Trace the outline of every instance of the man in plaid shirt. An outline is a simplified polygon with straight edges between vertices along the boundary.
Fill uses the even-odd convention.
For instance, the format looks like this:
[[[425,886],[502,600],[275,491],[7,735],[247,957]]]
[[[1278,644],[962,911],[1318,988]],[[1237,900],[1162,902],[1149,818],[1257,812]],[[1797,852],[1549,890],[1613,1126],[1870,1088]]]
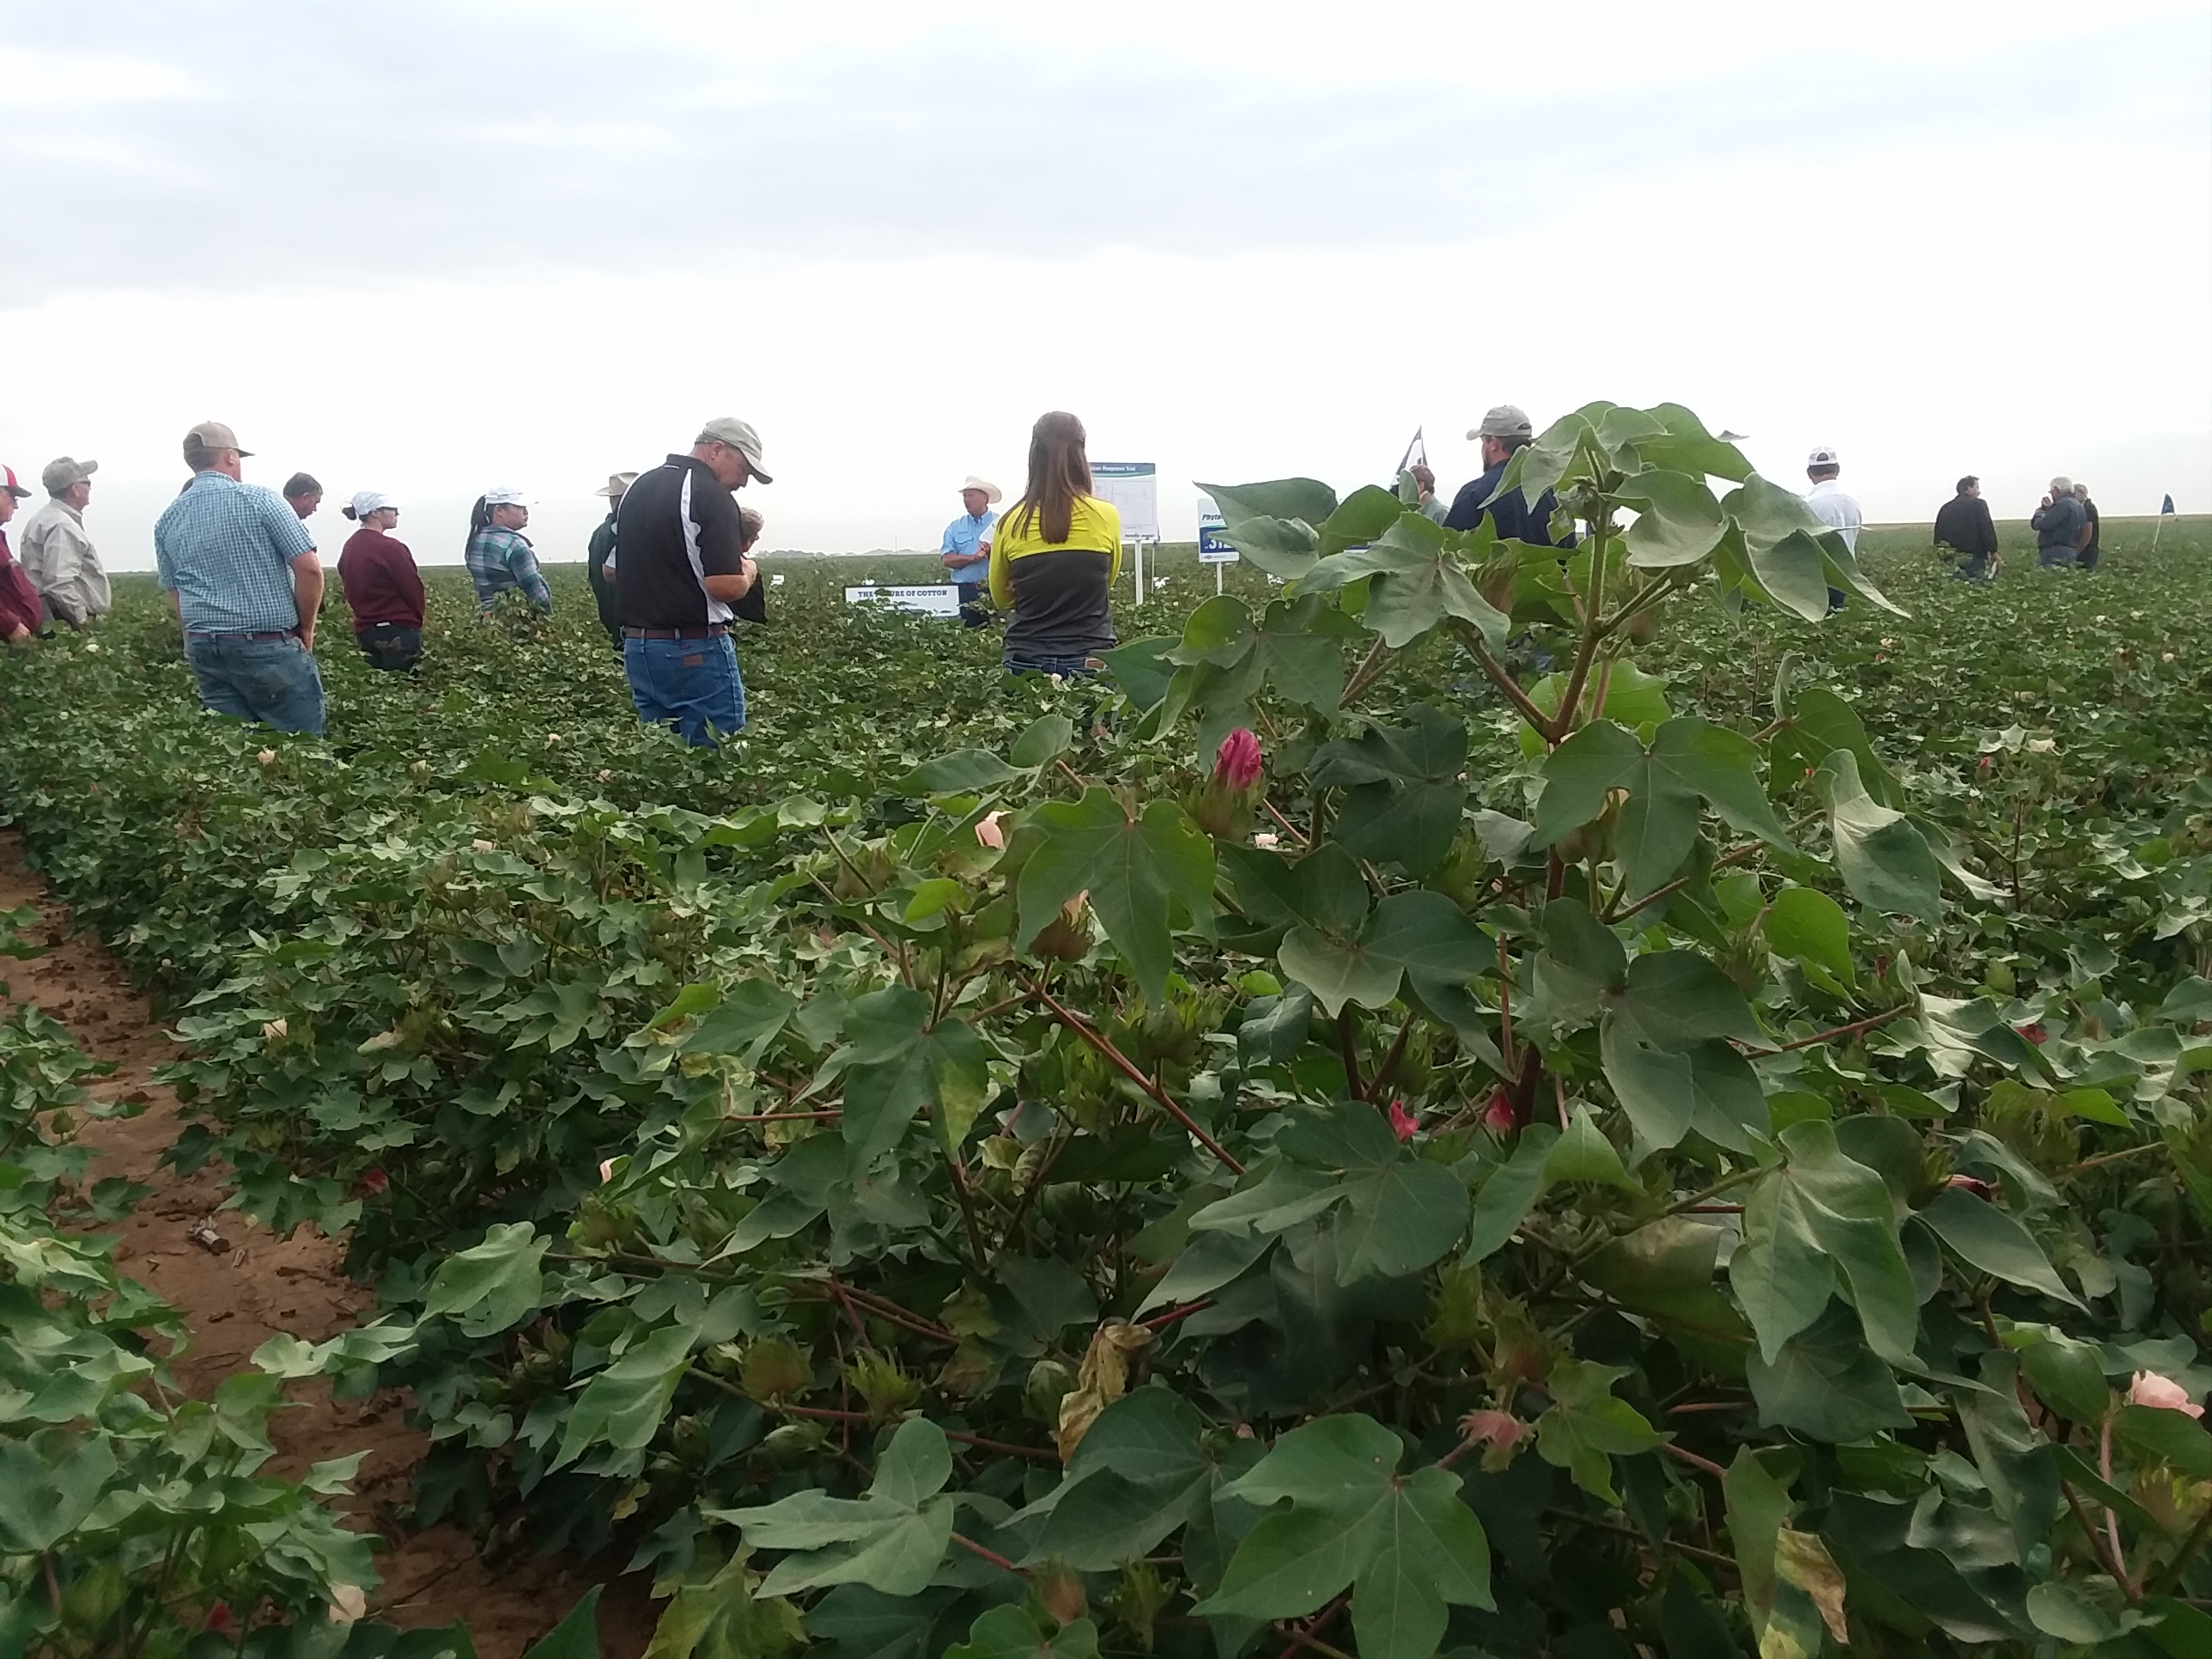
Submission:
[[[315,619],[325,582],[310,531],[276,493],[241,482],[243,451],[229,426],[209,421],[188,432],[182,449],[195,477],[156,521],[155,538],[158,578],[179,616],[189,662],[205,706],[218,713],[289,731],[321,735],[325,720],[323,687],[312,651]]]

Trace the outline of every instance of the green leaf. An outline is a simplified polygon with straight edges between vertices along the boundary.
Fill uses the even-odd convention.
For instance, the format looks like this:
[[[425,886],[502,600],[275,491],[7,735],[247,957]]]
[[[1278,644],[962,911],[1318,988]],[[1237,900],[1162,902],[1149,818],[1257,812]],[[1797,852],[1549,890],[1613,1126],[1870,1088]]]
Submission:
[[[2182,1474],[2194,1480],[2212,1480],[2212,1437],[2197,1421],[2179,1409],[2130,1405],[2123,1406],[2114,1416],[2114,1428],[2120,1439],[2140,1453],[2168,1464]]]
[[[42,1456],[40,1448],[53,1443],[42,1437],[39,1443],[0,1437],[0,1490],[9,1496],[0,1506],[0,1548],[11,1554],[34,1555],[45,1552],[77,1530],[90,1515],[118,1468],[114,1451],[106,1438],[88,1438],[51,1463]]]
[[[1615,1018],[1628,1024],[1638,1036],[1659,1048],[1678,1051],[1723,1037],[1756,1044],[1768,1042],[1740,989],[1707,957],[1692,951],[1667,951],[1641,954],[1628,964],[1622,988],[1604,999]],[[1547,906],[1547,919],[1561,906]]]
[[[1586,1103],[1574,1103],[1568,1125],[1550,1149],[1543,1170],[1547,1182],[1582,1182],[1613,1186],[1641,1194],[1644,1188],[1627,1174],[1617,1151],[1596,1125]]]
[[[1289,1617],[1313,1611],[1348,1583],[1355,1584],[1351,1612],[1363,1654],[1388,1654],[1391,1659],[1426,1659],[1443,1638],[1446,1603],[1491,1607],[1488,1545],[1480,1523],[1458,1496],[1458,1477],[1431,1465],[1401,1479],[1395,1473],[1403,1449],[1396,1437],[1364,1416],[1336,1416],[1312,1423],[1283,1435],[1256,1466],[1223,1491],[1259,1505],[1291,1500],[1291,1510],[1266,1516],[1241,1542],[1217,1591],[1194,1609],[1203,1616]]]
[[[1933,924],[1940,916],[1940,868],[1920,831],[1900,813],[1875,803],[1861,783],[1856,757],[1849,750],[1838,750],[1826,757],[1817,780],[1828,811],[1837,870],[1853,895],[1871,909],[1913,915]]]
[[[1693,1130],[1715,1144],[1741,1152],[1771,1136],[1771,1124],[1764,1093],[1751,1064],[1724,1041],[1709,1040],[1674,1053],[1643,1043],[1633,1022],[1608,1017],[1601,1029],[1601,1057],[1605,1076],[1636,1130],[1638,1161],[1651,1152],[1670,1149]]]
[[[658,1328],[633,1344],[623,1354],[588,1382],[568,1413],[559,1452],[552,1465],[557,1468],[574,1461],[590,1445],[603,1439],[620,1450],[638,1450],[652,1443],[686,1368],[696,1331],[681,1323]]]
[[[1792,886],[1777,894],[1767,908],[1761,926],[1768,945],[1777,955],[1822,966],[1846,986],[1855,981],[1855,968],[1850,951],[1848,921],[1840,907],[1826,895],[1812,889]]]
[[[597,1623],[597,1608],[602,1587],[594,1583],[553,1630],[526,1650],[523,1659],[598,1659],[600,1651]]]
[[[757,978],[738,981],[724,992],[718,1005],[707,1012],[680,1045],[684,1051],[740,1055],[747,1064],[755,1064],[798,1009],[797,998],[771,980]]]
[[[1417,991],[1455,992],[1492,960],[1495,951],[1486,934],[1446,896],[1429,890],[1411,890],[1393,894],[1376,907],[1355,940],[1307,925],[1291,928],[1278,953],[1285,973],[1308,988],[1332,1018],[1350,1001],[1371,1009],[1389,1006],[1409,977]]]
[[[1638,515],[1625,537],[1629,564],[1642,568],[1665,568],[1699,562],[1712,554],[1727,526],[1719,504],[1701,478],[1660,467],[1634,474],[1619,488],[1619,498],[1638,509]]]
[[[902,984],[858,997],[848,1014],[843,1112],[839,1129],[849,1150],[848,1169],[856,1176],[872,1168],[899,1144],[917,1114],[933,1110],[948,1150],[957,1151],[978,1113],[989,1085],[986,1058],[980,1039],[965,1024],[953,1018],[924,1030],[932,1008],[928,997]]]
[[[1077,802],[1048,802],[1035,810],[1029,821],[1042,836],[1018,878],[1018,949],[1025,949],[1067,901],[1087,890],[1092,908],[1150,1001],[1161,1000],[1170,964],[1170,939],[1180,910],[1184,926],[1210,932],[1213,910],[1214,854],[1212,842],[1174,802],[1155,799],[1133,818],[1115,794],[1095,786]]]
[[[1019,775],[1018,770],[988,750],[970,748],[957,750],[917,766],[891,786],[892,792],[902,795],[972,793],[1010,781]]]
[[[1771,1364],[1755,1349],[1747,1358],[1747,1376],[1764,1426],[1783,1426],[1820,1441],[1844,1443],[1866,1439],[1883,1430],[1906,1427],[1911,1423],[1889,1367],[1868,1346],[1852,1311],[1838,1303],[1812,1326],[1786,1340]]]
[[[1994,1204],[1952,1188],[1941,1192],[1917,1213],[1954,1253],[1974,1268],[2080,1308],[2083,1305],[2050,1264],[2047,1255],[2020,1221]]]
[[[424,1297],[423,1318],[455,1317],[463,1334],[484,1337],[511,1328],[537,1310],[544,1297],[540,1262],[550,1243],[529,1223],[493,1224],[479,1244],[447,1257],[433,1274]]]
[[[1662,1437],[1638,1412],[1611,1394],[1612,1383],[1630,1373],[1627,1368],[1599,1365],[1570,1358],[1559,1360],[1546,1384],[1553,1403],[1536,1421],[1538,1450],[1547,1462],[1569,1471],[1577,1485],[1612,1508],[1622,1502],[1612,1483],[1612,1456],[1632,1455],[1652,1450],[1662,1443]]]
[[[1165,1387],[1139,1388],[1107,1407],[1086,1433],[1068,1468],[1066,1480],[1048,1498],[1049,1516],[1029,1560],[1035,1563],[1056,1555],[1079,1571],[1108,1571],[1146,1556],[1179,1527],[1201,1515],[1211,1502],[1217,1468],[1203,1443],[1207,1423],[1184,1401]]]
[[[1327,522],[1337,507],[1335,494],[1326,485],[1312,480],[1296,478],[1238,486],[1202,484],[1199,487],[1213,499],[1224,520],[1223,533],[1245,559],[1267,574],[1286,580],[1295,580],[1310,572],[1320,555],[1321,537],[1316,527]]]
[[[1010,750],[1008,758],[1013,766],[1027,770],[1043,767],[1067,750],[1073,740],[1075,728],[1072,719],[1055,711],[1040,716],[1025,728]]]
[[[1775,1584],[1775,1540],[1793,1507],[1786,1489],[1766,1471],[1748,1446],[1740,1447],[1723,1480],[1723,1496],[1730,1543],[1737,1563],[1745,1601],[1752,1614],[1755,1631],[1762,1629],[1772,1603]]]
[[[1150,636],[1126,643],[1100,654],[1109,677],[1121,688],[1133,707],[1143,711],[1157,708],[1167,694],[1173,671],[1164,659],[1179,641],[1173,636]]]
[[[2016,1328],[2011,1336],[2023,1344],[2018,1352],[2021,1370],[2035,1395],[2047,1407],[2075,1422],[2092,1425],[2100,1422],[2107,1411],[2110,1395],[2105,1377],[2100,1351],[2096,1344],[2075,1339],[2052,1329]]]
[[[1302,580],[1302,591],[1323,592],[1370,578],[1369,599],[1359,621],[1395,649],[1402,647],[1450,618],[1474,624],[1491,652],[1502,652],[1510,626],[1507,617],[1482,598],[1447,546],[1445,532],[1419,514],[1405,514],[1370,544],[1322,559]]]
[[[1079,1619],[1048,1634],[1020,1604],[1006,1604],[988,1610],[976,1620],[965,1643],[948,1648],[944,1659],[1097,1659],[1099,1650],[1096,1627],[1089,1619]]]
[[[1730,1280],[1759,1340],[1760,1358],[1774,1364],[1787,1340],[1814,1324],[1827,1306],[1838,1272],[1848,1284],[1873,1351],[1893,1364],[1917,1364],[1913,1351],[1918,1328],[1918,1296],[1900,1243],[1896,1208],[1880,1173],[1847,1157],[1838,1146],[1832,1124],[1816,1120],[1791,1125],[1778,1137],[1788,1161],[1753,1185],[1745,1204],[1743,1241],[1730,1261]]]
[[[757,1599],[752,1591],[746,1551],[741,1548],[707,1580],[680,1584],[660,1619],[642,1659],[781,1659],[805,1644],[806,1632],[796,1608],[781,1599]],[[386,1659],[407,1659],[396,1652]]]
[[[1548,1182],[1547,1170],[1550,1155],[1560,1132],[1549,1125],[1533,1123],[1522,1130],[1509,1157],[1484,1180],[1474,1200],[1469,1242],[1462,1261],[1468,1265],[1476,1264],[1504,1246],[1517,1230]]]
[[[1443,1257],[1458,1243],[1467,1229],[1469,1206],[1468,1191],[1458,1177],[1443,1166],[1409,1155],[1348,1184],[1346,1206],[1334,1219],[1330,1231],[1337,1249],[1337,1281],[1346,1287],[1371,1278],[1395,1278],[1415,1273]]]
[[[951,1538],[954,1500],[940,1493],[952,1466],[944,1432],[927,1419],[913,1419],[901,1424],[879,1460],[876,1478],[862,1499],[835,1499],[817,1491],[804,1492],[767,1505],[736,1510],[702,1509],[704,1517],[739,1526],[749,1546],[793,1551],[769,1572],[757,1592],[764,1597],[839,1583],[865,1583],[892,1597],[918,1595],[934,1576]]]

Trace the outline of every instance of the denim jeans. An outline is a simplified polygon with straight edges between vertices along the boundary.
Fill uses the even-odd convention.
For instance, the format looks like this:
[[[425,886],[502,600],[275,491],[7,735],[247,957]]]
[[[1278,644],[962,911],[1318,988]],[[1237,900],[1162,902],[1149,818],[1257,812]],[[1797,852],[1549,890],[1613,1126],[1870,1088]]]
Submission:
[[[1061,656],[1019,656],[1007,653],[1002,659],[1005,671],[1012,674],[1036,673],[1057,676],[1065,678],[1090,677],[1099,672],[1097,659],[1085,654]]]
[[[356,632],[355,637],[371,667],[394,672],[412,670],[418,664],[422,650],[421,630],[394,623],[379,623]]]
[[[624,639],[623,661],[635,708],[643,721],[672,726],[693,746],[715,746],[716,735],[742,731],[745,722],[744,690],[733,645],[726,634],[699,639]]]
[[[188,634],[185,642],[186,657],[205,706],[220,714],[265,725],[281,731],[322,735],[325,721],[324,690],[315,659],[296,638],[258,639]]]

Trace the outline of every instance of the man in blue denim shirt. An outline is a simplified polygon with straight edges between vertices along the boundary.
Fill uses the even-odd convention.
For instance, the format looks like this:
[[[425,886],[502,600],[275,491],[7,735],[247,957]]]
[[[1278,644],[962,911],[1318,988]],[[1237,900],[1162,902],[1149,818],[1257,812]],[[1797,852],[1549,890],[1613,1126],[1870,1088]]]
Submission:
[[[204,705],[218,713],[292,732],[321,735],[325,720],[324,690],[312,651],[316,614],[325,585],[313,537],[297,514],[273,491],[242,483],[243,451],[229,426],[212,421],[192,428],[182,450],[195,476],[156,522],[155,538],[158,578],[180,619],[186,655]]]
[[[972,629],[987,625],[991,616],[988,591],[991,532],[998,517],[994,507],[1003,497],[1000,488],[970,474],[961,491],[964,514],[947,526],[941,545],[941,558],[959,594],[961,613],[965,625]]]

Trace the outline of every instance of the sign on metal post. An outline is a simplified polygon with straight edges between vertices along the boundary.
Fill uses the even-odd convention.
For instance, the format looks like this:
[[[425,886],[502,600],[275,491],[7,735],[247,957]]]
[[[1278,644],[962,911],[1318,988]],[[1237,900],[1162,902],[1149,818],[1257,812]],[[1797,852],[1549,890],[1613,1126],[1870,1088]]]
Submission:
[[[847,604],[871,604],[887,609],[907,611],[933,616],[951,617],[958,617],[960,604],[957,587],[951,584],[914,586],[879,586],[872,585],[846,586],[843,596]]]
[[[1211,497],[1200,493],[1197,502],[1198,546],[1197,556],[1200,562],[1215,566],[1217,595],[1223,591],[1222,566],[1239,562],[1237,549],[1225,538],[1225,520]]]
[[[1156,465],[1153,462],[1091,462],[1094,495],[1115,507],[1121,520],[1121,542],[1132,545],[1135,599],[1139,605],[1145,600],[1144,544],[1160,541]]]

